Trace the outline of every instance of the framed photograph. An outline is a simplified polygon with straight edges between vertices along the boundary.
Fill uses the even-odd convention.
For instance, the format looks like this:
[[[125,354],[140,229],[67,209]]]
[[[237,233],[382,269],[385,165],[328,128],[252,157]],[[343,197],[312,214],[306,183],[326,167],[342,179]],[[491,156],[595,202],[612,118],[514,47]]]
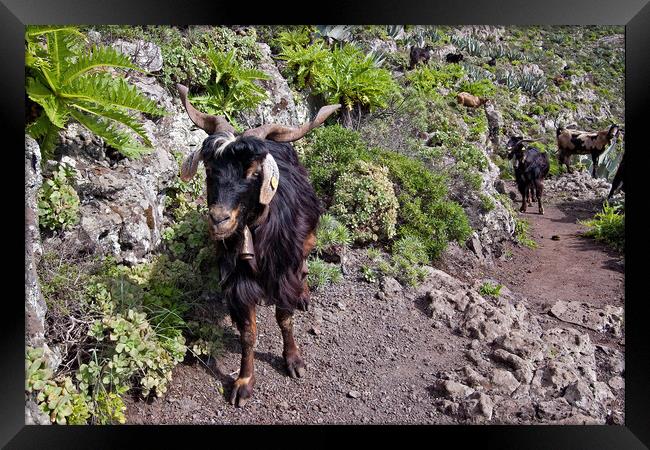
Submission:
[[[300,431],[415,431],[500,448],[648,448],[648,335],[643,312],[641,187],[643,119],[648,100],[650,7],[640,0],[615,5],[577,1],[528,5],[475,3],[319,5],[319,13],[300,15],[274,7],[241,9],[224,3],[122,2],[3,2],[1,17],[6,70],[2,80],[11,159],[24,147],[24,176],[10,182],[25,189],[25,268],[25,304],[3,328],[6,362],[1,443],[8,448],[123,446],[138,436],[164,445],[182,424],[206,438],[241,437],[241,424],[260,433]]]

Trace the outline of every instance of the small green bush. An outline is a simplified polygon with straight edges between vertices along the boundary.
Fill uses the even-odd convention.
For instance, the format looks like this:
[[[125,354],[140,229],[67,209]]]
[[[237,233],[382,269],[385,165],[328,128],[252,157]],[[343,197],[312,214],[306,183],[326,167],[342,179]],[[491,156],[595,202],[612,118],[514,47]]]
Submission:
[[[388,170],[384,167],[373,165],[362,161],[358,161],[336,181],[331,211],[348,227],[357,242],[365,242],[389,239],[395,235],[395,227],[397,218],[398,204],[392,183],[388,177]]]
[[[500,290],[504,287],[500,284],[495,285],[488,282],[486,282],[481,285],[479,289],[479,293],[483,296],[487,296],[495,298],[498,298],[500,294]]]
[[[376,67],[372,59],[360,49],[352,45],[347,44],[333,50],[329,59],[321,71],[317,72],[314,89],[315,93],[322,94],[327,103],[340,103],[344,107],[342,113],[349,123],[352,111],[358,108],[362,108],[370,110],[386,107],[389,98],[398,92],[398,87],[388,70]]]
[[[314,289],[318,289],[322,287],[340,282],[342,277],[340,267],[335,264],[328,263],[318,258],[308,258],[308,272],[307,281],[310,288]]]
[[[489,80],[484,78],[480,80],[472,82],[465,81],[461,83],[460,89],[478,97],[485,98],[492,98],[496,92],[496,88],[493,83]]]
[[[309,171],[311,182],[317,194],[326,199],[331,198],[334,192],[334,185],[339,176],[347,170],[366,150],[366,146],[358,132],[337,125],[325,127],[321,127],[313,131],[309,138],[309,143],[304,154],[303,162]]]
[[[479,196],[481,209],[485,212],[489,212],[493,210],[495,208],[495,204],[491,197],[485,194],[480,194]]]
[[[592,219],[580,223],[590,228],[582,235],[604,242],[617,250],[622,251],[625,245],[625,215],[621,212],[623,207],[619,206],[611,205],[607,202],[604,203],[602,211],[597,213]]]
[[[417,237],[424,242],[432,259],[436,259],[445,248],[449,239],[464,242],[471,233],[469,221],[461,206],[447,199],[447,179],[443,174],[433,172],[420,161],[389,150],[378,148],[368,149],[357,132],[336,125],[315,130],[312,134],[303,160],[310,173],[311,179],[317,193],[324,198],[326,204],[330,204],[333,196],[335,181],[357,161],[360,160],[386,167],[399,203],[397,222],[397,234],[402,237],[409,235]]]
[[[515,218],[515,239],[519,244],[532,249],[537,248],[537,244],[534,240],[530,238],[529,233],[529,229],[530,225],[526,220],[522,219]]]
[[[319,74],[319,70],[322,71],[326,69],[330,55],[329,51],[325,48],[322,42],[318,42],[306,47],[295,45],[283,45],[282,50],[278,57],[287,62],[289,73],[293,78],[292,80],[299,89],[316,86]]]
[[[464,70],[462,66],[458,64],[446,64],[435,67],[424,65],[420,65],[414,70],[408,73],[406,78],[409,83],[418,93],[423,94],[428,97],[435,97],[439,96],[438,89],[439,87],[449,88],[453,87],[464,75]]]
[[[314,250],[315,249],[318,255],[321,255],[322,253],[332,251],[338,254],[352,243],[352,238],[347,228],[332,215],[327,213],[321,215],[317,231],[317,238]]]
[[[57,170],[53,172],[51,179],[46,179],[43,184],[39,193],[38,207],[39,219],[39,226],[47,230],[65,229],[75,225],[78,221],[80,201],[76,191],[72,185],[76,172],[74,168],[65,164],[60,164]]]
[[[206,94],[192,98],[192,102],[203,107],[201,109],[210,114],[223,115],[227,118],[229,122],[235,124],[234,113],[252,109],[267,98],[266,90],[254,82],[258,80],[267,80],[271,78],[260,70],[244,67],[235,57],[235,49],[225,53],[210,50],[205,54],[212,65],[216,77],[206,88]]]

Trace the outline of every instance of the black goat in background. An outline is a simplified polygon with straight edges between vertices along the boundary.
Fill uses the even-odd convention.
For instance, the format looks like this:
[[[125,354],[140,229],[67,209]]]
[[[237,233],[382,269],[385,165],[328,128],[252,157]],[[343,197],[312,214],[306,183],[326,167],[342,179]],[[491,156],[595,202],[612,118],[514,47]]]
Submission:
[[[544,188],[543,181],[549,171],[550,167],[549,161],[547,155],[532,147],[525,148],[523,143],[531,141],[520,136],[512,136],[507,143],[508,159],[514,158],[513,163],[516,181],[518,189],[522,197],[522,204],[520,211],[525,213],[527,208],[527,202],[530,195],[537,197],[539,209],[539,214],[544,214],[542,199]]]
[[[622,191],[625,192],[624,174],[625,170],[625,152],[623,155],[616,173],[612,182],[611,188],[607,198],[610,199],[614,194],[620,185]]]
[[[306,310],[309,297],[306,260],[316,241],[316,230],[321,212],[318,200],[310,183],[306,169],[300,164],[295,149],[288,143],[303,137],[307,132],[323,123],[340,105],[322,107],[314,120],[297,128],[273,124],[267,124],[236,135],[233,127],[221,116],[208,115],[197,111],[187,99],[188,87],[177,85],[181,100],[191,120],[208,134],[201,148],[191,153],[184,161],[181,170],[181,177],[185,182],[195,175],[199,162],[203,162],[206,172],[209,233],[216,246],[223,289],[233,321],[238,326],[242,351],[241,367],[230,396],[230,403],[242,407],[251,396],[255,382],[253,349],[256,341],[256,304],[273,304],[276,308],[276,319],[283,337],[283,355],[289,375],[293,377],[304,376],[305,365],[293,335],[293,313],[295,309]]]

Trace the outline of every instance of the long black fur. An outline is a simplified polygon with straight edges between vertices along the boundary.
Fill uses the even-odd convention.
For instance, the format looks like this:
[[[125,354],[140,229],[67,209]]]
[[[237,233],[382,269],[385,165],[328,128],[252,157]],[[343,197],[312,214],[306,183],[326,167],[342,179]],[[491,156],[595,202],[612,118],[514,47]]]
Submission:
[[[208,204],[218,202],[232,206],[239,205],[240,211],[237,232],[223,241],[217,241],[222,284],[233,320],[240,324],[251,307],[257,304],[273,304],[290,312],[296,309],[307,310],[308,299],[303,292],[303,245],[308,236],[315,231],[322,210],[309,180],[307,171],[299,162],[297,154],[291,145],[252,137],[242,137],[229,144],[216,157],[214,151],[219,135],[207,137],[203,146],[204,163],[208,174]],[[253,225],[264,214],[264,206],[258,203],[261,179],[245,179],[246,170],[256,161],[262,161],[269,152],[274,157],[281,175],[276,194],[268,206],[268,216],[257,225]],[[245,224],[249,226],[254,242],[255,258],[252,264],[239,258]]]
[[[550,166],[547,154],[540,151],[532,147],[524,148],[522,137],[512,137],[507,145],[511,150],[508,155],[508,159],[515,158],[514,170],[516,182],[520,193],[525,203],[528,194],[531,190],[539,200],[543,192],[543,181],[549,172]]]

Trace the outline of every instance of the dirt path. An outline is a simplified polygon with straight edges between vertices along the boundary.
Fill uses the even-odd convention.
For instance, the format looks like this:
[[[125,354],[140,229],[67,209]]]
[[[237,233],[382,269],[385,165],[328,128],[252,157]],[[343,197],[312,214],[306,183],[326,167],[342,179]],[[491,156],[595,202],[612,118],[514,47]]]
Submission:
[[[217,389],[219,379],[228,395],[239,367],[240,353],[238,335],[232,326],[228,327],[223,355],[213,366],[214,375],[198,363],[178,365],[170,389],[164,397],[148,404],[132,399],[128,405],[128,423],[257,423],[262,424],[285,423],[450,423],[451,419],[438,412],[432,403],[429,391],[435,372],[460,367],[465,363],[462,355],[470,339],[460,337],[451,341],[445,330],[436,330],[413,291],[384,301],[375,297],[380,286],[359,280],[358,267],[366,251],[354,251],[350,257],[350,273],[343,282],[312,295],[312,306],[309,311],[295,316],[295,333],[307,365],[306,378],[292,379],[287,376],[282,358],[282,343],[272,307],[258,307],[258,339],[255,356],[256,384],[254,396],[244,408],[234,408]],[[218,314],[225,314],[224,307],[217,305]]]
[[[601,243],[579,236],[588,228],[577,222],[591,218],[601,207],[601,200],[586,200],[564,199],[562,194],[550,191],[545,204],[545,214],[539,216],[536,203],[525,213],[518,213],[520,218],[527,220],[530,225],[530,236],[537,244],[537,248],[533,249],[510,244],[505,252],[513,255],[497,262],[486,272],[515,292],[522,294],[528,301],[527,307],[539,313],[548,324],[562,323],[548,314],[549,309],[559,300],[584,302],[596,307],[608,305],[623,307],[624,301],[624,268],[622,256]],[[584,328],[595,342],[621,349],[622,340]],[[507,185],[510,192],[517,192],[513,182]],[[521,204],[517,201],[517,211]]]
[[[281,337],[271,308],[258,308],[258,340],[255,357],[257,384],[253,399],[243,408],[233,408],[226,400],[239,367],[239,348],[238,335],[233,326],[226,326],[222,356],[208,369],[195,361],[177,366],[168,392],[162,398],[147,402],[131,398],[127,402],[127,423],[263,424],[288,423],[452,423],[453,419],[438,411],[433,403],[432,386],[436,372],[457,370],[467,364],[465,352],[471,341],[436,325],[430,318],[420,296],[412,289],[388,299],[376,298],[380,286],[361,280],[359,266],[365,262],[365,250],[353,251],[349,263],[350,272],[341,283],[312,295],[312,306],[308,312],[296,314],[296,335],[307,364],[306,378],[295,380],[287,376],[283,365]],[[538,216],[535,208],[524,217],[531,223],[531,237],[540,245],[536,250],[515,246],[510,246],[511,257],[472,273],[473,277],[488,276],[528,298],[526,306],[538,313],[541,326],[577,326],[560,322],[547,313],[556,300],[581,300],[597,306],[623,304],[623,269],[619,257],[602,245],[576,235],[584,228],[575,221],[591,217],[600,204],[596,202],[567,202],[550,194],[545,216]],[[622,340],[586,330],[594,342],[624,349]],[[215,300],[215,315],[228,323],[223,305]],[[550,240],[553,235],[560,236],[559,240]],[[225,393],[218,392],[221,384]]]

